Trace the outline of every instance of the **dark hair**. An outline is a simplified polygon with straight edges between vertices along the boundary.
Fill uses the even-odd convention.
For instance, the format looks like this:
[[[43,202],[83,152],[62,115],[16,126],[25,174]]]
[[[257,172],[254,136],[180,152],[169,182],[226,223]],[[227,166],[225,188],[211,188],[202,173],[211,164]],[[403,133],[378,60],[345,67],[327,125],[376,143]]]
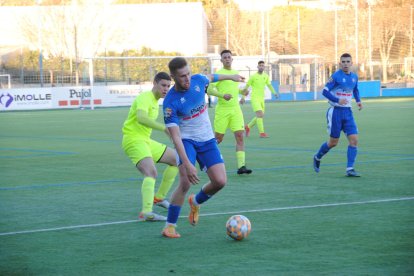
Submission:
[[[226,53],[228,53],[232,55],[232,52],[230,50],[226,49],[224,50],[220,53],[220,57],[221,56]]]
[[[154,80],[157,84],[160,80],[166,80],[171,81],[171,79],[170,75],[165,72],[159,72],[155,75]]]
[[[352,57],[349,53],[345,53],[341,55],[340,59],[345,58],[352,58]]]
[[[177,58],[173,58],[168,64],[169,70],[170,70],[170,74],[174,74],[176,71],[177,70],[182,68],[186,66],[187,66],[187,62],[185,58],[179,57],[175,57]]]
[[[264,61],[260,60],[258,63],[258,65],[266,63]]]

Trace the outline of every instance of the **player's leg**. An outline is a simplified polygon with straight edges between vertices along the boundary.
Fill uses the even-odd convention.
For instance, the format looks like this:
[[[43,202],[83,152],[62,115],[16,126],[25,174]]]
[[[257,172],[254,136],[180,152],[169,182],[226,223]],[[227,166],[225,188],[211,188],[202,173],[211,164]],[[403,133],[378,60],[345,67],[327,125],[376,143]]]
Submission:
[[[225,133],[228,127],[229,122],[229,118],[228,115],[225,110],[217,108],[216,109],[215,114],[214,125],[215,137],[218,144],[219,144],[223,141]]]
[[[198,222],[200,205],[208,200],[218,191],[223,188],[227,180],[223,159],[216,142],[214,138],[211,140],[206,142],[200,143],[197,147],[197,160],[203,170],[207,171],[210,181],[203,186],[197,194],[190,195],[189,199],[189,203],[191,208],[189,216],[189,220],[192,225],[196,225]]]
[[[178,185],[172,194],[170,200],[170,205],[168,209],[167,221],[165,226],[162,232],[163,235],[169,238],[177,238],[181,236],[175,230],[177,224],[178,218],[180,214],[182,206],[184,203],[186,195],[191,186],[191,184],[187,176],[186,168],[182,165],[182,161],[180,159],[178,168],[179,170],[179,183]],[[191,163],[195,165],[196,157],[196,151],[194,145],[189,141],[184,140],[183,142],[186,153]]]
[[[153,213],[153,204],[155,181],[157,173],[152,156],[149,144],[145,141],[137,141],[132,138],[124,136],[123,139],[122,145],[126,155],[130,158],[132,162],[141,173],[144,177],[141,187],[142,208],[138,218],[141,220],[152,221],[165,220],[165,217],[161,216],[157,214]]]
[[[358,148],[358,130],[355,122],[353,118],[352,111],[349,109],[346,114],[347,119],[346,120],[344,127],[344,131],[347,135],[348,141],[349,142],[347,150],[347,164],[346,175],[349,176],[353,177],[357,177],[361,176],[354,170],[354,164],[357,156]]]
[[[257,124],[260,136],[260,138],[268,138],[270,137],[266,134],[264,126],[264,99],[258,102],[259,107],[257,111],[256,110]]]
[[[172,185],[173,184],[178,173],[178,169],[176,163],[176,152],[172,149],[163,144],[157,142],[151,139],[151,147],[153,155],[154,160],[158,163],[163,163],[168,165],[163,172],[162,177],[161,183],[154,197],[154,204],[161,207],[168,209],[169,205],[169,201],[165,199]]]
[[[328,142],[324,142],[320,147],[318,151],[313,157],[313,165],[315,172],[319,172],[320,168],[320,164],[322,157],[330,151],[330,149],[334,147],[338,144],[341,130],[342,130],[341,116],[340,111],[332,107],[328,109],[326,116],[327,120],[327,131],[330,136]]]
[[[252,173],[252,170],[248,169],[246,166],[245,158],[244,135],[244,129],[243,127],[244,123],[244,119],[243,114],[240,107],[238,109],[233,111],[230,122],[229,121],[229,126],[231,130],[234,134],[236,143],[236,151],[237,165],[238,171],[237,169],[237,174],[248,174]]]

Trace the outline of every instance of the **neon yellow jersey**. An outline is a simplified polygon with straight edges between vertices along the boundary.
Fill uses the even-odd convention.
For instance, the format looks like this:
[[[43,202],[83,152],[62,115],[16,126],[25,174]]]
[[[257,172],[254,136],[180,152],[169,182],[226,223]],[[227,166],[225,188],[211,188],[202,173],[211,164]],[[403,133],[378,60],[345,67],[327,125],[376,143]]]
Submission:
[[[215,85],[220,93],[227,94],[231,94],[232,98],[228,101],[222,98],[218,98],[217,108],[233,108],[237,106],[239,106],[239,84],[240,83],[229,80],[224,80],[216,82],[212,85]],[[216,72],[216,74],[231,75],[238,74],[240,73],[236,70],[230,70],[223,68]]]
[[[152,132],[152,128],[146,126],[139,123],[137,119],[137,110],[141,110],[145,111],[150,119],[156,120],[158,116],[159,111],[159,107],[158,100],[154,96],[151,90],[140,94],[136,97],[133,103],[130,108],[128,116],[124,123],[122,131],[124,135],[131,136],[135,138],[145,140],[149,140]]]
[[[246,84],[252,87],[251,95],[251,98],[260,99],[264,99],[265,95],[265,86],[270,85],[270,80],[269,76],[265,73],[260,74],[257,72],[251,76]]]

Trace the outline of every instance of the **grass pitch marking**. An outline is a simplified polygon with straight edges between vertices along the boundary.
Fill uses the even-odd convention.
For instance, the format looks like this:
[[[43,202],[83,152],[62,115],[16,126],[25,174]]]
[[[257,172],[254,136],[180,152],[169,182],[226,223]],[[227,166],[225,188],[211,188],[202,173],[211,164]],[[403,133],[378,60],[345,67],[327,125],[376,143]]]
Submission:
[[[202,214],[199,215],[204,217],[211,216],[227,215],[239,213],[249,213],[272,212],[302,209],[322,208],[329,207],[347,206],[354,205],[364,205],[369,204],[384,203],[414,200],[414,197],[403,197],[399,198],[393,198],[361,201],[332,203],[311,205],[293,206],[270,208],[249,210],[245,210],[228,212],[222,212]],[[141,222],[137,220],[125,220],[127,221],[122,221],[99,223],[93,224],[79,225],[51,228],[28,230],[22,231],[6,232],[0,233],[0,236],[10,236],[15,235],[57,231],[87,228],[99,227],[111,225],[116,225],[123,224]],[[185,216],[180,216],[180,218],[187,217]]]

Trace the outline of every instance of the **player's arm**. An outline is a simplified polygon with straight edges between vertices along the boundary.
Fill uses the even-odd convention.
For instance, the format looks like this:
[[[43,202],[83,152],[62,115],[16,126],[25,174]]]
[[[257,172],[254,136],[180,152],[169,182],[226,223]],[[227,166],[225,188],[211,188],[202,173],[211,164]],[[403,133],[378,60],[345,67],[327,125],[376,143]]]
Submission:
[[[207,77],[209,80],[209,82],[216,82],[224,80],[231,80],[235,82],[244,82],[245,80],[245,78],[243,76],[235,74],[235,75],[216,74],[215,74],[208,74]]]
[[[358,109],[361,110],[363,108],[360,98],[358,86],[358,82],[357,82],[353,90],[353,95],[358,106]]]
[[[210,84],[207,89],[207,94],[213,96],[219,97],[225,99],[227,101],[231,99],[232,97],[232,95],[230,94],[226,94],[221,92],[217,89],[216,85],[212,84]]]
[[[136,117],[137,115],[137,121],[141,124],[146,126],[150,128],[162,131],[165,131],[165,126],[162,124],[150,118],[149,118],[148,114],[145,110],[139,109],[137,111]]]
[[[272,83],[268,83],[266,84],[269,89],[273,95],[277,98],[279,97],[278,93],[276,93],[276,92],[272,85],[270,84]]]
[[[332,76],[325,86],[322,92],[322,95],[326,98],[332,102],[339,103],[340,105],[344,105],[348,102],[347,101],[346,99],[340,99],[338,98],[330,92],[335,86],[336,84],[335,80]]]
[[[196,184],[200,181],[197,175],[197,170],[194,165],[190,162],[186,153],[185,150],[181,137],[180,131],[178,126],[176,125],[168,125],[168,130],[171,138],[176,150],[179,157],[182,162],[182,166],[185,168],[187,176],[191,184]]]

